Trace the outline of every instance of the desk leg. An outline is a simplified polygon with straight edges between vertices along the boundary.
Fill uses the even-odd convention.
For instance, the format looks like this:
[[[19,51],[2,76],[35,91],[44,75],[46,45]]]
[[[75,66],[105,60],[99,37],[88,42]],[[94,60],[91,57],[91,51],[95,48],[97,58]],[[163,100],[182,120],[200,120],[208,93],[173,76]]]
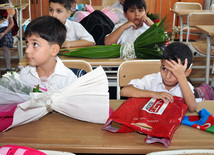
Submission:
[[[211,44],[211,37],[208,35],[206,35],[207,41],[207,49],[206,64],[206,72],[205,81],[208,85],[209,83],[209,79],[210,65],[210,58]]]
[[[179,16],[180,18],[180,42],[184,41],[183,40],[183,16]]]
[[[23,57],[23,50],[22,35],[22,9],[19,9],[18,11],[19,25],[19,38],[18,45],[19,43],[18,48],[18,54],[19,60],[20,62]]]

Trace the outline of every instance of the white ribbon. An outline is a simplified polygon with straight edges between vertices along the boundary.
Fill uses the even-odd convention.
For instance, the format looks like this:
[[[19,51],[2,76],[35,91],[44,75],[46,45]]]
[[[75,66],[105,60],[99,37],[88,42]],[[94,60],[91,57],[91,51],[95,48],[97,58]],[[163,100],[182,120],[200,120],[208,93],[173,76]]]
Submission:
[[[126,60],[127,59],[132,59],[136,58],[134,47],[134,43],[128,43],[124,45],[121,45],[120,50],[120,58],[122,58]]]

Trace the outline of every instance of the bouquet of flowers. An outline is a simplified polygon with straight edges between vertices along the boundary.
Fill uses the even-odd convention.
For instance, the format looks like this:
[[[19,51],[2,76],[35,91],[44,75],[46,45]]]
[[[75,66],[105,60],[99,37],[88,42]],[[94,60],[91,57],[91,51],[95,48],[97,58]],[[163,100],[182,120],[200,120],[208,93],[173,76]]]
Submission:
[[[33,87],[32,87],[21,81],[18,73],[10,71],[12,72],[4,74],[2,78],[0,80],[0,105],[6,104],[10,104],[19,103],[26,101],[30,99],[30,92],[33,92]]]
[[[49,91],[44,92],[40,93],[36,92],[32,92],[32,88],[22,85],[15,77],[14,79],[12,74],[8,76],[12,83],[15,78],[15,85],[20,87],[23,90],[20,92],[24,92],[28,94],[29,99],[23,103],[6,105],[0,105],[0,117],[3,119],[0,119],[0,131],[4,131],[11,128],[34,121],[39,119],[47,114],[52,111],[56,111],[69,117],[88,122],[104,124],[109,116],[109,104],[108,81],[105,72],[101,66],[79,78],[64,88],[55,92]],[[7,96],[4,98],[8,100],[11,98],[16,98],[20,95],[12,94],[8,91],[3,95]],[[10,94],[10,98],[6,95]],[[14,87],[11,88],[14,90]],[[0,92],[2,92],[1,88]]]
[[[117,57],[124,58],[132,58],[151,59],[160,59],[165,45],[169,40],[171,36],[172,35],[167,32],[165,32],[167,28],[166,23],[166,16],[163,20],[158,23],[153,24],[153,25],[137,38],[133,43],[125,45],[119,45],[97,46],[87,47],[83,48],[73,49],[68,49],[60,50],[59,55],[69,56],[74,57],[95,58],[119,58]]]

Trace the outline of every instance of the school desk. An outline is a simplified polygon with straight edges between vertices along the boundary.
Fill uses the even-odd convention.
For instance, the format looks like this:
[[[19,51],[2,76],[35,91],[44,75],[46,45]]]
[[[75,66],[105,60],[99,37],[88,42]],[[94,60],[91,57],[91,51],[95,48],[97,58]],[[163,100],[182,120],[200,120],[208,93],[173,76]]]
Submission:
[[[209,80],[210,64],[210,52],[212,48],[212,45],[211,38],[214,37],[214,25],[196,25],[196,28],[206,36],[207,43],[206,62],[206,70],[205,81],[208,85],[209,84]]]
[[[109,154],[145,154],[151,152],[168,150],[187,149],[214,149],[214,134],[207,132],[191,127],[185,125],[181,125],[176,131],[173,136],[170,146],[167,148],[162,144],[158,143],[152,144],[146,144],[145,141],[146,135],[140,134],[135,132],[131,133],[112,133],[101,129],[104,125],[90,123],[73,119],[58,113],[54,112],[45,116],[37,121],[13,128],[5,132],[0,132],[0,146],[9,144],[20,145],[42,150],[54,150],[71,152],[76,153],[86,153]],[[214,101],[202,101],[199,105],[198,110],[201,110],[204,106],[210,113],[214,114]],[[111,100],[110,103],[115,110],[124,100]],[[190,114],[196,114],[195,112]]]
[[[180,21],[180,41],[183,41],[183,32],[184,22],[183,17],[187,17],[190,13],[195,12],[200,12],[198,13],[203,12],[209,12],[207,13],[212,12],[214,12],[213,10],[180,10],[172,9],[171,11],[176,14],[177,14],[178,17],[179,15]]]

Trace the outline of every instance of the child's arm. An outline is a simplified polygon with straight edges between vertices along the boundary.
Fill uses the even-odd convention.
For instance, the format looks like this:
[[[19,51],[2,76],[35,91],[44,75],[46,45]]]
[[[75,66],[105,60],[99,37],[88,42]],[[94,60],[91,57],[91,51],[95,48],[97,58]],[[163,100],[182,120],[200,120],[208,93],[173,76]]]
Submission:
[[[136,88],[132,85],[128,85],[124,87],[123,87],[120,92],[120,95],[126,97],[134,97],[141,98],[146,97],[150,98],[161,99],[166,103],[168,103],[167,100],[168,98],[169,102],[173,102],[173,97],[170,93],[164,92],[157,92],[145,90],[140,89]]]
[[[105,45],[108,45],[117,44],[117,42],[122,34],[123,34],[124,31],[132,26],[134,27],[132,28],[136,28],[135,24],[133,22],[130,21],[126,22],[126,23],[122,25],[110,34],[105,38]]]
[[[65,41],[62,46],[62,48],[70,48],[85,47],[94,46],[95,45],[94,42],[89,41],[85,40],[77,40],[75,41]]]
[[[13,28],[14,24],[13,17],[9,17],[8,21],[9,19],[9,24],[5,31],[1,33],[0,34],[0,38],[1,40],[4,36],[6,34]]]
[[[191,90],[186,77],[187,76],[190,74],[191,70],[192,69],[187,69],[186,71],[187,65],[187,60],[186,58],[185,63],[186,64],[182,65],[180,59],[178,59],[178,63],[172,60],[170,61],[166,61],[170,66],[170,68],[165,66],[166,68],[172,72],[177,79],[181,88],[182,93],[186,104],[187,104],[189,111],[194,112],[197,108],[197,106],[195,98],[193,93],[192,90]]]

